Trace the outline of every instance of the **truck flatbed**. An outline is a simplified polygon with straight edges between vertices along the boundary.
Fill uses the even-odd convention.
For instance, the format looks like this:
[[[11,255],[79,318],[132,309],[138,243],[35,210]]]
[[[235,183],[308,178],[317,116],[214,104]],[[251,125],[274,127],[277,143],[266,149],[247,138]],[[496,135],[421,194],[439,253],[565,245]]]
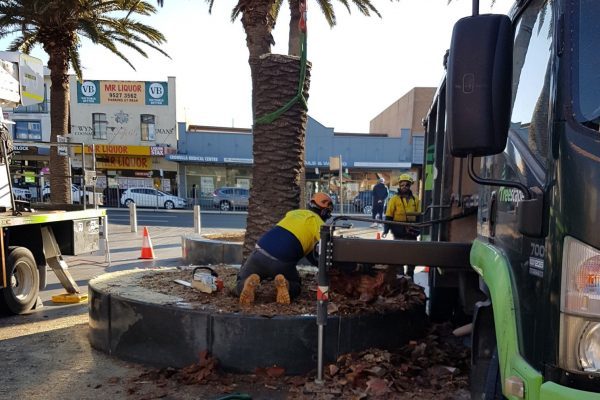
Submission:
[[[90,209],[73,211],[55,210],[44,210],[28,212],[21,212],[20,215],[13,216],[11,211],[0,213],[0,228],[5,227],[53,222],[81,219],[100,217],[106,217],[106,209]]]

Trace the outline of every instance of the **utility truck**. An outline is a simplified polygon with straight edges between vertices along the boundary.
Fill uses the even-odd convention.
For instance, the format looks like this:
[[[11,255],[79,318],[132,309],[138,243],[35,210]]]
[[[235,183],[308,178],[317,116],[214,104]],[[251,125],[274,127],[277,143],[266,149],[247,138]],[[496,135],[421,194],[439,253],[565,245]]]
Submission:
[[[54,271],[67,292],[62,298],[66,301],[82,298],[79,289],[69,272],[62,255],[75,255],[92,252],[99,249],[100,234],[102,227],[106,228],[106,212],[95,208],[75,207],[70,211],[60,210],[45,206],[43,211],[35,211],[29,201],[17,200],[11,185],[9,167],[12,144],[6,124],[11,123],[2,119],[0,123],[0,308],[11,313],[18,314],[25,313],[40,305],[38,292],[45,287],[47,266]],[[0,52],[0,107],[13,107],[20,104],[27,105],[42,101],[44,97],[43,66],[41,60],[15,52]]]
[[[600,27],[600,2],[596,0],[518,0],[508,15],[478,15],[478,0],[473,1],[473,15],[460,20],[455,25],[446,64],[446,74],[425,120],[426,132],[422,221],[414,225],[422,228],[421,242],[365,240],[332,236],[337,221],[321,230],[320,272],[346,262],[426,265],[430,267],[430,313],[437,318],[471,319],[472,374],[471,387],[472,399],[600,399]],[[328,283],[325,273],[319,273],[318,323],[320,333],[325,325]]]

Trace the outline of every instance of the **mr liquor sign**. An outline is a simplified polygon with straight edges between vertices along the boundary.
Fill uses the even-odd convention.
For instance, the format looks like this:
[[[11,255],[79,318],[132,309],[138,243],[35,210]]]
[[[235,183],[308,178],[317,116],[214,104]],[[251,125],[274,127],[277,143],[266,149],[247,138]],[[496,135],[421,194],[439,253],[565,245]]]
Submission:
[[[122,104],[153,105],[164,106],[168,105],[168,82],[128,81],[108,81],[90,80],[92,81],[77,82],[77,101],[81,104]]]

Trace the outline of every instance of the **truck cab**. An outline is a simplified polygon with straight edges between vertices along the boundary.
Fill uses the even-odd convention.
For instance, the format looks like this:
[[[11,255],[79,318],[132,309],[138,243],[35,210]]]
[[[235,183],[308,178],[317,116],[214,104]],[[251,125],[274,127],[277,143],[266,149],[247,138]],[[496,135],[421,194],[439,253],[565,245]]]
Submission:
[[[430,241],[471,241],[470,262],[473,273],[448,274],[432,272],[433,288],[459,288],[462,307],[473,314],[471,383],[473,398],[550,399],[600,399],[600,197],[600,31],[596,22],[600,16],[600,1],[519,0],[515,4],[509,15],[474,15],[460,20],[455,27],[447,61],[447,72],[426,118],[426,147],[425,184],[423,196],[426,221],[446,219],[445,223],[431,225],[423,236]],[[470,208],[477,211],[468,218],[449,220],[459,210],[464,216]]]

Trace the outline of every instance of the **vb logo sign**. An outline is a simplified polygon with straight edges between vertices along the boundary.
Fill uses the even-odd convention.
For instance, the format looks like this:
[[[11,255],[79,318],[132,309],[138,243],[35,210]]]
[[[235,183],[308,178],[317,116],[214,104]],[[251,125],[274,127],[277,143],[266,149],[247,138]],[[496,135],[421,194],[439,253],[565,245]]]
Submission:
[[[149,87],[148,91],[151,97],[157,99],[161,98],[165,95],[165,91],[163,85],[160,83],[152,83]]]
[[[89,97],[93,96],[96,94],[97,90],[96,86],[94,82],[87,81],[82,84],[81,85],[81,92],[83,96]]]

